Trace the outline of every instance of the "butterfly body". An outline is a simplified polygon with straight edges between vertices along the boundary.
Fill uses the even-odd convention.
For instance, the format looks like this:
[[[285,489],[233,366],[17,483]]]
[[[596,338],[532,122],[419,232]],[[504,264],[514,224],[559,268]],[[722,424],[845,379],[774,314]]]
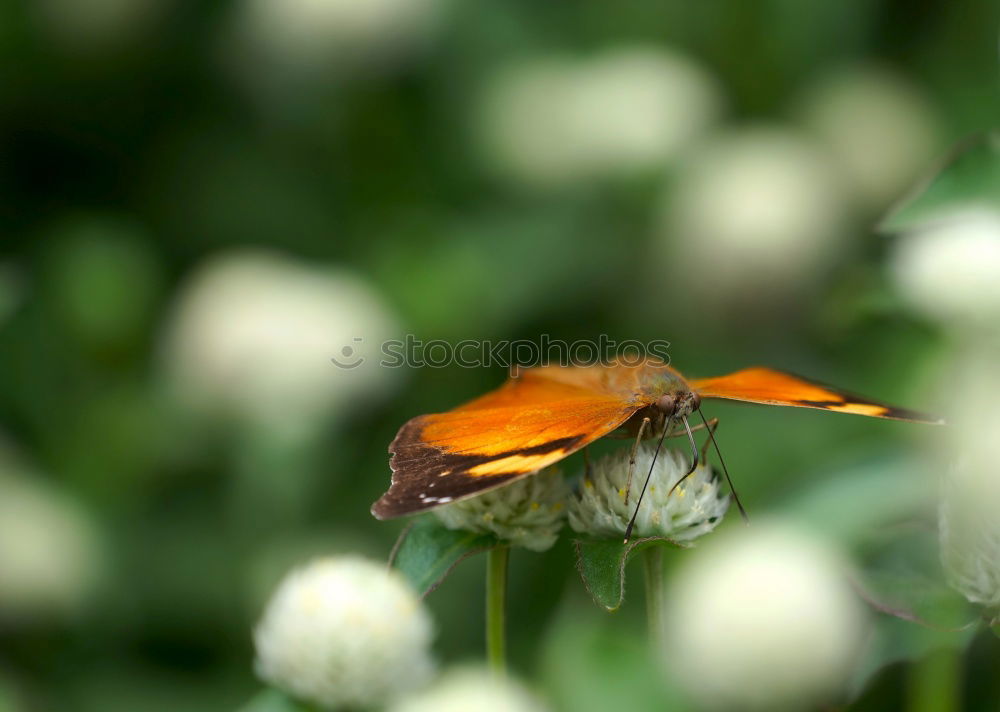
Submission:
[[[478,494],[531,474],[566,457],[599,438],[609,435],[623,426],[630,428],[649,416],[652,434],[661,432],[672,419],[681,419],[698,409],[704,397],[768,404],[806,407],[892,419],[931,423],[941,421],[915,412],[889,406],[772,369],[755,367],[720,377],[690,381],[666,363],[650,358],[638,364],[619,363],[574,367],[546,366],[521,370],[499,388],[445,413],[418,416],[405,423],[390,446],[391,489],[371,507],[373,514],[381,520],[414,513]]]

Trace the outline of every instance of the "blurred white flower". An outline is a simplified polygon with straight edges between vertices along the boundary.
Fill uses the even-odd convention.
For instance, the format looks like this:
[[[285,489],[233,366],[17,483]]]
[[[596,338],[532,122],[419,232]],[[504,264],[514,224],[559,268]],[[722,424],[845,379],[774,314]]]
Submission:
[[[721,492],[718,478],[709,466],[702,464],[670,494],[671,489],[689,470],[689,463],[683,454],[668,448],[661,448],[637,515],[632,535],[636,537],[665,536],[677,541],[690,541],[713,530],[721,520],[729,506],[729,497]],[[623,538],[650,466],[657,444],[644,441],[638,449],[629,500],[625,503],[625,490],[632,447],[619,449],[597,460],[593,465],[589,478],[584,478],[569,507],[569,523],[575,531],[601,538]]]
[[[324,415],[341,413],[359,400],[381,395],[394,382],[394,370],[379,367],[380,343],[396,334],[395,322],[379,295],[363,279],[347,271],[323,268],[262,252],[246,250],[219,256],[202,265],[182,289],[165,339],[166,368],[181,400],[200,411],[240,418],[286,430],[315,427]]]
[[[950,584],[970,601],[1000,612],[1000,522],[997,515],[1000,510],[1000,471],[995,466],[989,470],[959,465],[955,467],[945,479],[939,513],[939,529],[942,560]],[[994,417],[992,437],[997,433],[996,427],[1000,426],[1000,418]]]
[[[548,707],[521,685],[508,676],[499,676],[485,669],[471,668],[461,668],[448,671],[430,688],[401,700],[389,708],[389,712],[544,712]]]
[[[661,228],[672,289],[689,288],[709,302],[731,303],[734,299],[766,300],[783,297],[813,282],[833,256],[845,248],[841,238],[845,203],[842,188],[825,153],[807,140],[788,130],[756,128],[720,136],[697,153],[681,172],[665,206]]]
[[[160,18],[170,0],[40,0],[31,4],[45,30],[67,47],[73,49],[84,49],[135,42]]]
[[[692,552],[668,592],[666,662],[675,678],[699,705],[710,709],[757,710],[815,709],[841,691],[862,643],[865,626],[865,612],[846,579],[844,565],[834,552],[802,532],[755,521],[752,527],[725,535]]]
[[[480,109],[480,133],[485,152],[502,171],[533,186],[568,183],[608,174],[624,174],[658,167],[674,157],[709,125],[718,113],[719,93],[710,76],[687,57],[660,48],[624,47],[582,60],[548,58],[524,63],[504,70],[488,84]]]
[[[575,76],[572,62],[563,60],[548,59],[530,63],[525,63],[506,69],[487,84],[478,115],[480,138],[486,155],[504,171],[529,184],[557,183],[570,179],[576,169],[574,142],[566,118],[569,112],[565,107],[571,103]]]
[[[75,614],[86,603],[98,584],[104,563],[98,532],[93,522],[78,504],[26,472],[4,454],[0,460],[0,619],[18,620]]]
[[[844,175],[846,185],[861,200],[876,207],[883,206],[913,184],[936,153],[937,127],[931,104],[917,89],[890,72],[870,67],[840,73],[817,85],[805,100],[803,110],[806,125],[829,150]]]
[[[431,510],[447,528],[494,535],[513,545],[536,551],[545,551],[554,544],[563,525],[570,490],[561,472],[554,468],[549,468],[535,475],[527,477],[491,491]]]
[[[708,74],[687,57],[658,48],[621,48],[601,55],[582,65],[577,72],[571,117],[582,169],[610,172],[654,167],[674,156],[715,118],[720,100],[716,88]]]
[[[942,560],[951,585],[971,601],[995,609],[1000,609],[1000,508],[1000,405],[1000,349],[979,339],[973,351],[956,357],[949,370],[947,392],[951,400],[948,416],[949,427],[935,443],[944,445],[942,463],[948,474],[943,478],[939,518],[939,529]]]
[[[434,668],[429,649],[433,623],[420,601],[399,574],[384,565],[358,557],[321,558],[289,574],[274,594],[254,632],[258,674],[264,680],[297,697],[327,709],[366,707],[382,704],[427,682]]]
[[[381,61],[406,52],[429,37],[436,25],[443,6],[441,0],[274,0],[241,0],[240,34],[247,47],[264,66],[252,61],[245,69],[251,74],[267,68],[306,74],[328,70],[339,64],[353,65],[360,61]]]
[[[963,211],[940,217],[933,222],[897,237],[890,259],[891,274],[902,297],[918,312],[945,325],[976,325],[1000,331],[1000,212],[983,209]]]

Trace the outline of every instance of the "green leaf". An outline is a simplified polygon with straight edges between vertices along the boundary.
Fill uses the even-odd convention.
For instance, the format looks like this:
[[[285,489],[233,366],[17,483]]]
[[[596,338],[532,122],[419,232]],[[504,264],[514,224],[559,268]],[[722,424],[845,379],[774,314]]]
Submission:
[[[960,595],[947,586],[938,559],[938,545],[935,531],[926,527],[898,525],[893,528],[893,536],[871,553],[856,589],[876,612],[874,619],[874,634],[855,672],[850,688],[857,695],[878,671],[895,662],[919,660],[939,649],[962,650],[967,646],[979,628],[977,611]]]
[[[811,484],[785,501],[781,511],[786,517],[799,521],[850,550],[861,571],[852,577],[855,590],[871,609],[872,634],[856,664],[849,685],[852,698],[858,696],[879,672],[894,663],[920,661],[938,650],[963,650],[977,631],[977,613],[964,598],[947,586],[940,562],[937,530],[931,523],[936,504],[938,481],[927,462],[904,456],[879,456],[839,469],[837,478],[822,473],[806,478]]]
[[[879,611],[919,623],[924,627],[948,633],[964,629],[979,618],[979,612],[960,594],[948,585],[939,557],[939,543],[936,529],[917,523],[906,524],[902,523],[894,527],[891,537],[870,548],[858,588],[863,597]]]
[[[574,542],[578,569],[584,584],[596,604],[611,612],[616,611],[623,604],[625,593],[625,569],[629,559],[636,553],[652,545],[671,545],[683,549],[683,545],[665,537],[650,537],[630,540],[627,544],[619,540],[607,540],[581,539]]]
[[[880,615],[874,621],[872,635],[855,668],[848,685],[849,696],[853,699],[859,696],[880,671],[895,663],[917,661],[936,651],[944,649],[962,651],[971,643],[980,627],[973,625],[954,631],[935,630],[891,615]]]
[[[881,223],[879,229],[885,232],[900,232],[922,227],[958,211],[980,208],[1000,210],[1000,130],[988,134],[976,136],[959,144],[933,177],[895,207]]]
[[[495,547],[499,542],[495,537],[461,530],[449,530],[434,517],[425,517],[418,520],[402,533],[390,563],[404,575],[421,595],[427,595],[437,587],[457,564],[468,557]]]
[[[314,707],[295,701],[280,691],[272,688],[267,688],[259,693],[240,709],[240,712],[314,712]]]
[[[819,469],[803,479],[809,484],[798,489],[781,503],[782,514],[843,545],[857,547],[869,542],[873,535],[898,522],[911,520],[933,510],[938,484],[936,473],[930,473],[927,461],[895,454],[875,457],[850,465]],[[849,508],[844,506],[845,501],[851,503]]]

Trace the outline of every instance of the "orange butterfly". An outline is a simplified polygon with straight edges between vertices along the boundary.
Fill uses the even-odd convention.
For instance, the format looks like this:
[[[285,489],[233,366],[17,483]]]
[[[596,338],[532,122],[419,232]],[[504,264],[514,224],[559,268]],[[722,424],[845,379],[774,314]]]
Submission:
[[[690,435],[686,417],[699,409],[702,398],[717,398],[764,404],[806,407],[905,421],[940,424],[941,420],[905,409],[888,406],[773,369],[758,366],[715,378],[688,380],[664,362],[651,358],[636,366],[619,363],[576,367],[546,366],[522,370],[497,389],[448,412],[415,417],[404,424],[390,446],[391,488],[371,507],[375,518],[388,519],[421,511],[484,492],[539,471],[623,426],[636,425],[646,418],[668,430],[671,423],[683,421]]]

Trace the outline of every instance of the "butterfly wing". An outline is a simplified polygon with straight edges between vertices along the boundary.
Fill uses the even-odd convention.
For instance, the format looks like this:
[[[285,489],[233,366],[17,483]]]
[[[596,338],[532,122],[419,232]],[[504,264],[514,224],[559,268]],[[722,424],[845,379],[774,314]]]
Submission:
[[[905,421],[936,424],[943,423],[941,419],[910,410],[884,404],[790,374],[764,367],[753,367],[719,377],[693,380],[689,384],[702,398],[717,398],[772,405],[807,407]]]
[[[390,489],[372,506],[373,515],[382,520],[413,513],[490,490],[555,463],[620,426],[647,402],[622,382],[622,373],[608,373],[607,367],[566,368],[546,367],[526,370],[497,389],[449,412],[416,417],[405,423],[390,446],[392,477]]]

